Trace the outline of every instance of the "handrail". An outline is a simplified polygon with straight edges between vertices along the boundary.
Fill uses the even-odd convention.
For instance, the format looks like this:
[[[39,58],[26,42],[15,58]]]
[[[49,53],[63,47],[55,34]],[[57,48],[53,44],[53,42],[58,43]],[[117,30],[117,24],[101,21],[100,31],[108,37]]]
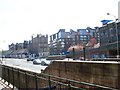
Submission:
[[[43,75],[53,77],[58,79],[65,80],[75,83],[85,85],[95,87],[106,89],[111,89],[112,90],[113,88],[108,87],[100,85],[92,84],[93,83],[82,82],[78,81],[65,78],[60,77],[47,74],[43,73],[40,73]]]

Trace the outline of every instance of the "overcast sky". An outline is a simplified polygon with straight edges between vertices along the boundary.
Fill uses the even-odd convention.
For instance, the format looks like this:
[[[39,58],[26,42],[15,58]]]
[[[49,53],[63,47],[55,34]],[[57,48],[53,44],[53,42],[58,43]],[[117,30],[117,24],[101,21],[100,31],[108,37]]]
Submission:
[[[6,49],[7,45],[13,43],[20,43],[24,41],[25,40],[30,40],[32,35],[41,34],[48,34],[50,37],[50,35],[55,33],[58,32],[59,29],[66,29],[66,31],[69,31],[71,29],[75,30],[79,28],[79,29],[83,29],[89,26],[90,27],[102,26],[101,22],[100,21],[104,19],[115,19],[111,16],[107,16],[106,13],[108,12],[118,17],[118,1],[120,1],[120,0],[0,0],[0,49]]]

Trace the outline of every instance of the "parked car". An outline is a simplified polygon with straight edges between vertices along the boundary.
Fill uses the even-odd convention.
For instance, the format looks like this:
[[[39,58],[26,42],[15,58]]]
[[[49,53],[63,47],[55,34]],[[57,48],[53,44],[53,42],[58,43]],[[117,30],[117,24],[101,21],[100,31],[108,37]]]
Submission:
[[[36,58],[30,57],[32,58],[27,58],[27,61],[32,61]]]
[[[52,61],[52,60],[45,59],[41,59],[41,65],[45,66],[49,65]]]
[[[41,59],[34,59],[33,61],[33,65],[34,64],[38,65],[41,64]]]

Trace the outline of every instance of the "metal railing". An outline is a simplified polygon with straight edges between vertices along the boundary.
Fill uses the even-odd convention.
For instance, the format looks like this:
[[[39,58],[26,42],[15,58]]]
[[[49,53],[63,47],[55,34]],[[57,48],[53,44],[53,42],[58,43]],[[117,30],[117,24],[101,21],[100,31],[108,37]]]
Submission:
[[[2,79],[4,79],[4,82],[8,81],[8,85],[11,84],[13,85],[13,90],[16,86],[19,90],[23,89],[28,90],[30,89],[35,90],[87,90],[88,88],[98,90],[113,90],[113,88],[108,87],[94,84],[83,82],[81,82],[69,79],[64,78],[51,75],[42,73],[38,74],[38,73],[31,72],[19,69],[20,68],[8,67],[10,66],[1,65],[2,69]]]

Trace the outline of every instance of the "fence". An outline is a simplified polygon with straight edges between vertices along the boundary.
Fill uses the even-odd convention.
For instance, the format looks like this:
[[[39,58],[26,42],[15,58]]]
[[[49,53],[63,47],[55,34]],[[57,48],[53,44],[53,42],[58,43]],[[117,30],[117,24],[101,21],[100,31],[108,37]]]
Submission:
[[[93,88],[91,89],[102,90],[100,89],[107,90],[111,90],[114,88],[111,88],[103,86],[92,84],[84,82],[81,82],[73,80],[68,79],[55,76],[47,74],[41,73],[40,74],[36,73],[23,70],[22,70],[18,68],[11,67],[3,65],[0,65],[0,66],[2,69],[2,80],[3,78],[5,82],[7,81],[9,86],[9,84],[12,84],[13,86],[13,90],[15,86],[16,87],[20,90],[87,90],[87,88]]]

